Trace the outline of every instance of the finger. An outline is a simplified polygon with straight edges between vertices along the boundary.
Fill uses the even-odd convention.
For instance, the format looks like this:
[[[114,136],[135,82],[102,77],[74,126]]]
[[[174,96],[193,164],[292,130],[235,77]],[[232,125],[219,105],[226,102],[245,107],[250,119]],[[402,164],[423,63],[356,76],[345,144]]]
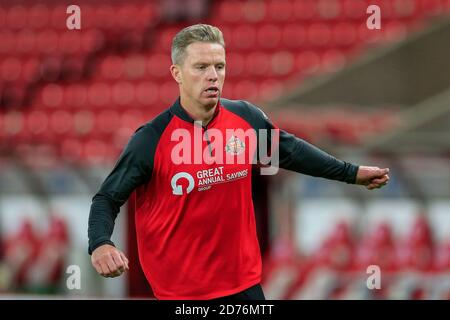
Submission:
[[[119,271],[122,273],[123,272],[125,268],[125,264],[119,252],[117,251],[116,251],[112,253],[112,258]]]
[[[105,262],[101,260],[100,262],[99,260],[99,264],[102,272],[101,273],[102,276],[106,277],[110,277],[111,271],[110,271],[108,266]]]
[[[100,263],[93,263],[93,266],[98,274],[103,275],[102,269],[100,265],[98,264]]]
[[[129,270],[129,261],[123,252],[120,252],[121,257],[125,264],[125,270]]]
[[[389,168],[382,168],[384,169],[379,169],[379,174],[380,176],[387,175],[389,172]]]
[[[374,184],[376,183],[373,183],[369,184],[366,188],[370,190],[377,189],[378,189],[386,185],[386,183]]]
[[[115,277],[121,274],[121,272],[116,264],[113,259],[112,254],[106,257],[106,261],[105,261],[110,271],[110,275],[111,277]]]
[[[390,178],[386,175],[382,176],[384,177],[379,178],[375,178],[371,180],[369,184],[379,184],[386,183],[389,179]]]

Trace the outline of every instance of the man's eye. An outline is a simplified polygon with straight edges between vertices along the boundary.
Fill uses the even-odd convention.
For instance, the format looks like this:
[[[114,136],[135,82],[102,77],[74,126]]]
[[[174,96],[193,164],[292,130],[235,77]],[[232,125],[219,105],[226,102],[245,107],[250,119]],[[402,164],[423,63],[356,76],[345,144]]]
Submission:
[[[205,70],[206,68],[206,66],[198,66],[197,69],[201,70]]]
[[[224,69],[225,66],[223,65],[219,65],[218,64],[217,69],[221,70]]]

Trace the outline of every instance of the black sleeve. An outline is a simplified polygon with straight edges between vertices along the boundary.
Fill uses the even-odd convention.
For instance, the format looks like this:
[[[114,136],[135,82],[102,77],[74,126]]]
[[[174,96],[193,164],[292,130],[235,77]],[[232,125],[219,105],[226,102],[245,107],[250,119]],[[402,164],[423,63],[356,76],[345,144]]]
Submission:
[[[89,254],[99,246],[105,244],[115,245],[110,239],[114,228],[114,222],[121,207],[126,201],[135,188],[147,181],[151,178],[153,163],[154,148],[156,137],[151,126],[147,125],[138,129],[131,138],[118,160],[112,171],[107,177],[93,198],[89,216],[88,228],[89,248]]]
[[[348,183],[355,183],[358,169],[358,166],[338,159],[307,142],[283,130],[279,129],[279,167],[289,170],[312,176],[320,177],[328,179],[342,181]],[[241,108],[246,109],[245,113],[248,113],[247,117],[250,121],[250,124],[256,129],[278,129],[259,108],[246,101],[242,101]],[[275,142],[269,133],[268,137],[269,141],[268,146]]]

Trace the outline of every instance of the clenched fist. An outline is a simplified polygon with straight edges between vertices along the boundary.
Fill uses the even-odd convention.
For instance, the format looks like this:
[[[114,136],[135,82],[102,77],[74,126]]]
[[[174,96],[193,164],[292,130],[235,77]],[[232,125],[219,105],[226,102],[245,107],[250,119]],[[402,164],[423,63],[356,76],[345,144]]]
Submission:
[[[388,183],[389,179],[389,168],[385,168],[381,169],[377,167],[364,166],[360,166],[357,173],[356,184],[367,186],[365,187],[370,190],[380,188]]]
[[[119,276],[126,271],[129,270],[128,263],[129,262],[125,254],[115,247],[108,244],[97,247],[92,253],[91,260],[93,266],[99,274],[104,277],[108,277],[113,278]]]

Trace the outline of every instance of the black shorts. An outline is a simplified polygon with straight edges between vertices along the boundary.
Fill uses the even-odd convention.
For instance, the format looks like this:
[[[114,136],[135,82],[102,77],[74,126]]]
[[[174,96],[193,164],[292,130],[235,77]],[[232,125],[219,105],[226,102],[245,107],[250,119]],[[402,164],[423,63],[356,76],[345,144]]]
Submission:
[[[262,288],[260,284],[257,284],[247,289],[232,295],[227,296],[215,299],[213,299],[213,301],[222,302],[237,301],[254,300],[265,300],[265,297]]]

